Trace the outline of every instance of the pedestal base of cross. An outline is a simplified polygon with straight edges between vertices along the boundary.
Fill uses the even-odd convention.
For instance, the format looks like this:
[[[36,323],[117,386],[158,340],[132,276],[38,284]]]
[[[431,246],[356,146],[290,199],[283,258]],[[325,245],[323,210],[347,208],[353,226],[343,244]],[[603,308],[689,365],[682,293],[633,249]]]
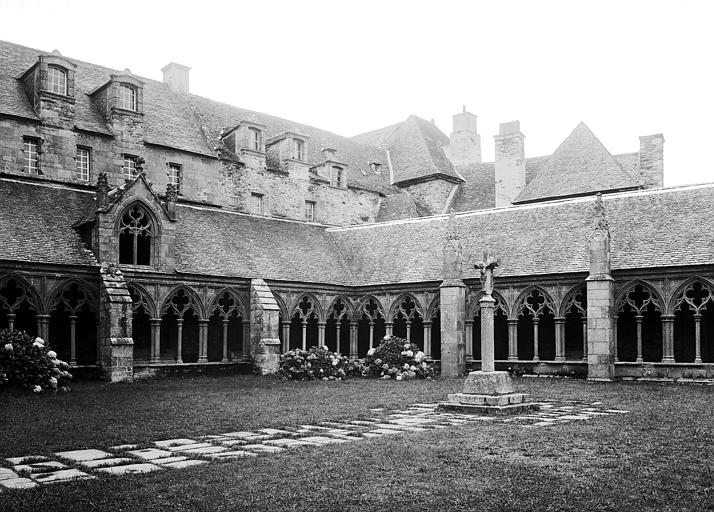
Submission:
[[[464,385],[462,393],[449,394],[446,402],[441,402],[437,408],[444,410],[485,414],[505,414],[540,409],[539,404],[527,402],[527,394],[515,392],[510,375],[504,371],[475,371],[469,373]]]

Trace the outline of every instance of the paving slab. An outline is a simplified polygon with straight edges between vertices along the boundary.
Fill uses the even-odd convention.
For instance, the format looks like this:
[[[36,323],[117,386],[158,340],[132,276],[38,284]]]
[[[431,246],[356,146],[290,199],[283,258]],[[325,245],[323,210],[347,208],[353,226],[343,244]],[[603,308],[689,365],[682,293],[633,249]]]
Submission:
[[[347,442],[343,440],[338,438],[319,436],[313,436],[311,437],[302,438],[299,440],[307,442],[321,445],[326,444],[334,444]]]
[[[77,462],[81,462],[113,457],[113,455],[104,451],[96,449],[85,449],[83,450],[79,450],[59,452],[55,453],[56,456]]]
[[[187,467],[208,463],[210,461],[202,460],[191,459],[187,460],[180,461],[164,464],[165,467],[176,469],[181,469]]]
[[[43,462],[51,460],[48,457],[40,455],[32,455],[28,456],[17,457],[9,458],[4,459],[12,465],[27,464],[38,462]]]
[[[213,459],[225,459],[247,457],[255,457],[259,456],[255,453],[241,450],[237,450],[235,451],[229,451],[220,453],[210,454],[206,456]]]
[[[313,430],[325,430],[329,428],[327,427],[313,425],[300,425],[298,426],[302,429]]]
[[[128,451],[129,454],[142,459],[147,460],[152,460],[161,458],[165,458],[173,456],[172,452],[169,451],[151,448],[146,449]]]
[[[624,410],[612,409],[608,409],[604,411],[608,413],[619,413],[623,414],[628,413],[631,411]]]
[[[266,453],[277,453],[282,451],[285,449],[277,446],[270,446],[262,444],[249,444],[247,445],[241,446],[241,450],[247,450],[255,452]]]
[[[15,478],[13,479],[0,480],[0,486],[10,490],[25,489],[32,488],[38,486],[37,483],[27,478]]]
[[[205,448],[210,447],[215,445],[209,443],[194,443],[190,444],[173,446],[168,447],[168,450],[172,452],[189,450]]]
[[[261,432],[265,434],[273,436],[278,435],[295,435],[295,433],[290,431],[283,430],[270,428],[266,428],[262,429],[259,429],[259,432]]]
[[[228,447],[211,445],[212,446],[181,450],[181,453],[187,453],[195,455],[205,455],[218,453],[227,451]]]
[[[114,451],[119,451],[132,450],[136,449],[140,446],[136,444],[124,444],[120,445],[116,445],[109,448]]]
[[[220,441],[221,445],[232,447],[246,444],[248,441],[240,439],[229,439]]]
[[[0,481],[4,480],[13,479],[19,478],[19,477],[13,470],[6,468],[1,468],[0,466]]]
[[[377,428],[379,429],[372,430],[368,433],[384,434],[382,435],[404,434],[404,431],[385,428]]]
[[[171,457],[151,460],[153,464],[161,465],[165,465],[177,462],[185,461],[189,458],[185,456],[174,456],[176,457]]]
[[[41,483],[56,483],[68,481],[70,480],[96,478],[77,469],[66,469],[53,472],[33,474],[31,477],[34,481]]]
[[[589,419],[589,416],[585,415],[571,414],[569,415],[563,415],[558,417],[558,419],[563,420],[584,420]]]
[[[124,464],[129,463],[135,460],[128,458],[110,458],[108,459],[100,459],[89,461],[80,462],[79,464],[83,467],[91,469],[95,468],[112,466]]]
[[[14,471],[18,472],[22,472],[37,473],[55,471],[61,469],[67,468],[67,466],[59,462],[55,461],[48,461],[46,462],[41,462],[30,464],[17,465],[13,467]]]
[[[134,474],[146,473],[156,471],[162,468],[158,466],[150,463],[138,463],[140,464],[135,464],[98,468],[97,471],[115,475]]]
[[[192,439],[180,438],[175,439],[171,439],[159,441],[154,442],[155,445],[160,448],[166,448],[174,446],[186,445],[195,444],[198,442]]]
[[[309,442],[303,441],[302,439],[284,438],[280,438],[278,439],[268,440],[263,443],[278,446],[290,448],[304,446],[316,446],[316,444]]]

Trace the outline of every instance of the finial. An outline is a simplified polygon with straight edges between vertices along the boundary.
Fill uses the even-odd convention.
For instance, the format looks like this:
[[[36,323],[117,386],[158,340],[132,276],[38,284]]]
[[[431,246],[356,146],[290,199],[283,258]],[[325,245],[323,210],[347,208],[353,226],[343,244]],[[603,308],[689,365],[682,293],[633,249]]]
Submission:
[[[594,209],[594,213],[595,221],[593,227],[594,229],[603,230],[609,230],[609,225],[606,216],[604,206],[602,199],[602,193],[598,191],[596,198]]]
[[[447,222],[447,240],[459,240],[459,236],[456,228],[455,219],[455,215],[453,207],[449,211],[449,216]]]

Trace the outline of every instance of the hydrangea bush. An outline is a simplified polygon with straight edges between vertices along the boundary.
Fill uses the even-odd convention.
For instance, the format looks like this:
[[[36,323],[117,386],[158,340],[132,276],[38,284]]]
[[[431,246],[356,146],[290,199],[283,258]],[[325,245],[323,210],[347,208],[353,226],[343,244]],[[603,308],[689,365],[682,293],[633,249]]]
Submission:
[[[385,336],[379,346],[368,351],[364,364],[364,375],[377,377],[385,379],[405,380],[418,378],[427,379],[432,379],[435,373],[433,364],[426,362],[426,356],[417,345],[406,340],[395,336]]]
[[[0,332],[0,389],[5,386],[13,386],[39,393],[47,390],[54,391],[58,390],[67,391],[69,382],[72,377],[68,371],[69,365],[65,362],[58,359],[56,353],[48,348],[42,338],[33,338],[22,331],[6,329]]]
[[[360,375],[363,370],[361,363],[335,352],[331,352],[328,348],[324,347],[312,347],[308,350],[295,349],[287,352],[281,356],[279,374],[288,379],[293,380],[341,380],[350,375]]]

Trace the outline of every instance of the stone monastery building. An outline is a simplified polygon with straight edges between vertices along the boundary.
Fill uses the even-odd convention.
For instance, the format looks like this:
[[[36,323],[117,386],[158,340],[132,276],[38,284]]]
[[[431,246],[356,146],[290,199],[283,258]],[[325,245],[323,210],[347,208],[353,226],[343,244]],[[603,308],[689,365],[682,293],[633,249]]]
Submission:
[[[495,282],[495,351],[498,367],[535,373],[581,375],[597,381],[628,377],[687,379],[714,376],[714,184],[663,189],[663,135],[642,135],[632,153],[612,155],[584,123],[576,126],[551,155],[525,158],[525,137],[517,121],[502,124],[495,138],[496,162],[482,162],[477,117],[465,110],[453,116],[453,131],[448,137],[431,122],[412,116],[397,124],[349,138],[306,125],[195,96],[189,93],[189,68],[170,62],[161,82],[42,51],[0,41],[0,328],[14,327],[48,338],[63,359],[116,381],[192,365],[221,367],[252,366],[267,372],[282,350],[320,344],[358,358],[389,332],[412,340],[452,376],[479,364],[481,275],[474,267],[487,251],[501,259]]]

